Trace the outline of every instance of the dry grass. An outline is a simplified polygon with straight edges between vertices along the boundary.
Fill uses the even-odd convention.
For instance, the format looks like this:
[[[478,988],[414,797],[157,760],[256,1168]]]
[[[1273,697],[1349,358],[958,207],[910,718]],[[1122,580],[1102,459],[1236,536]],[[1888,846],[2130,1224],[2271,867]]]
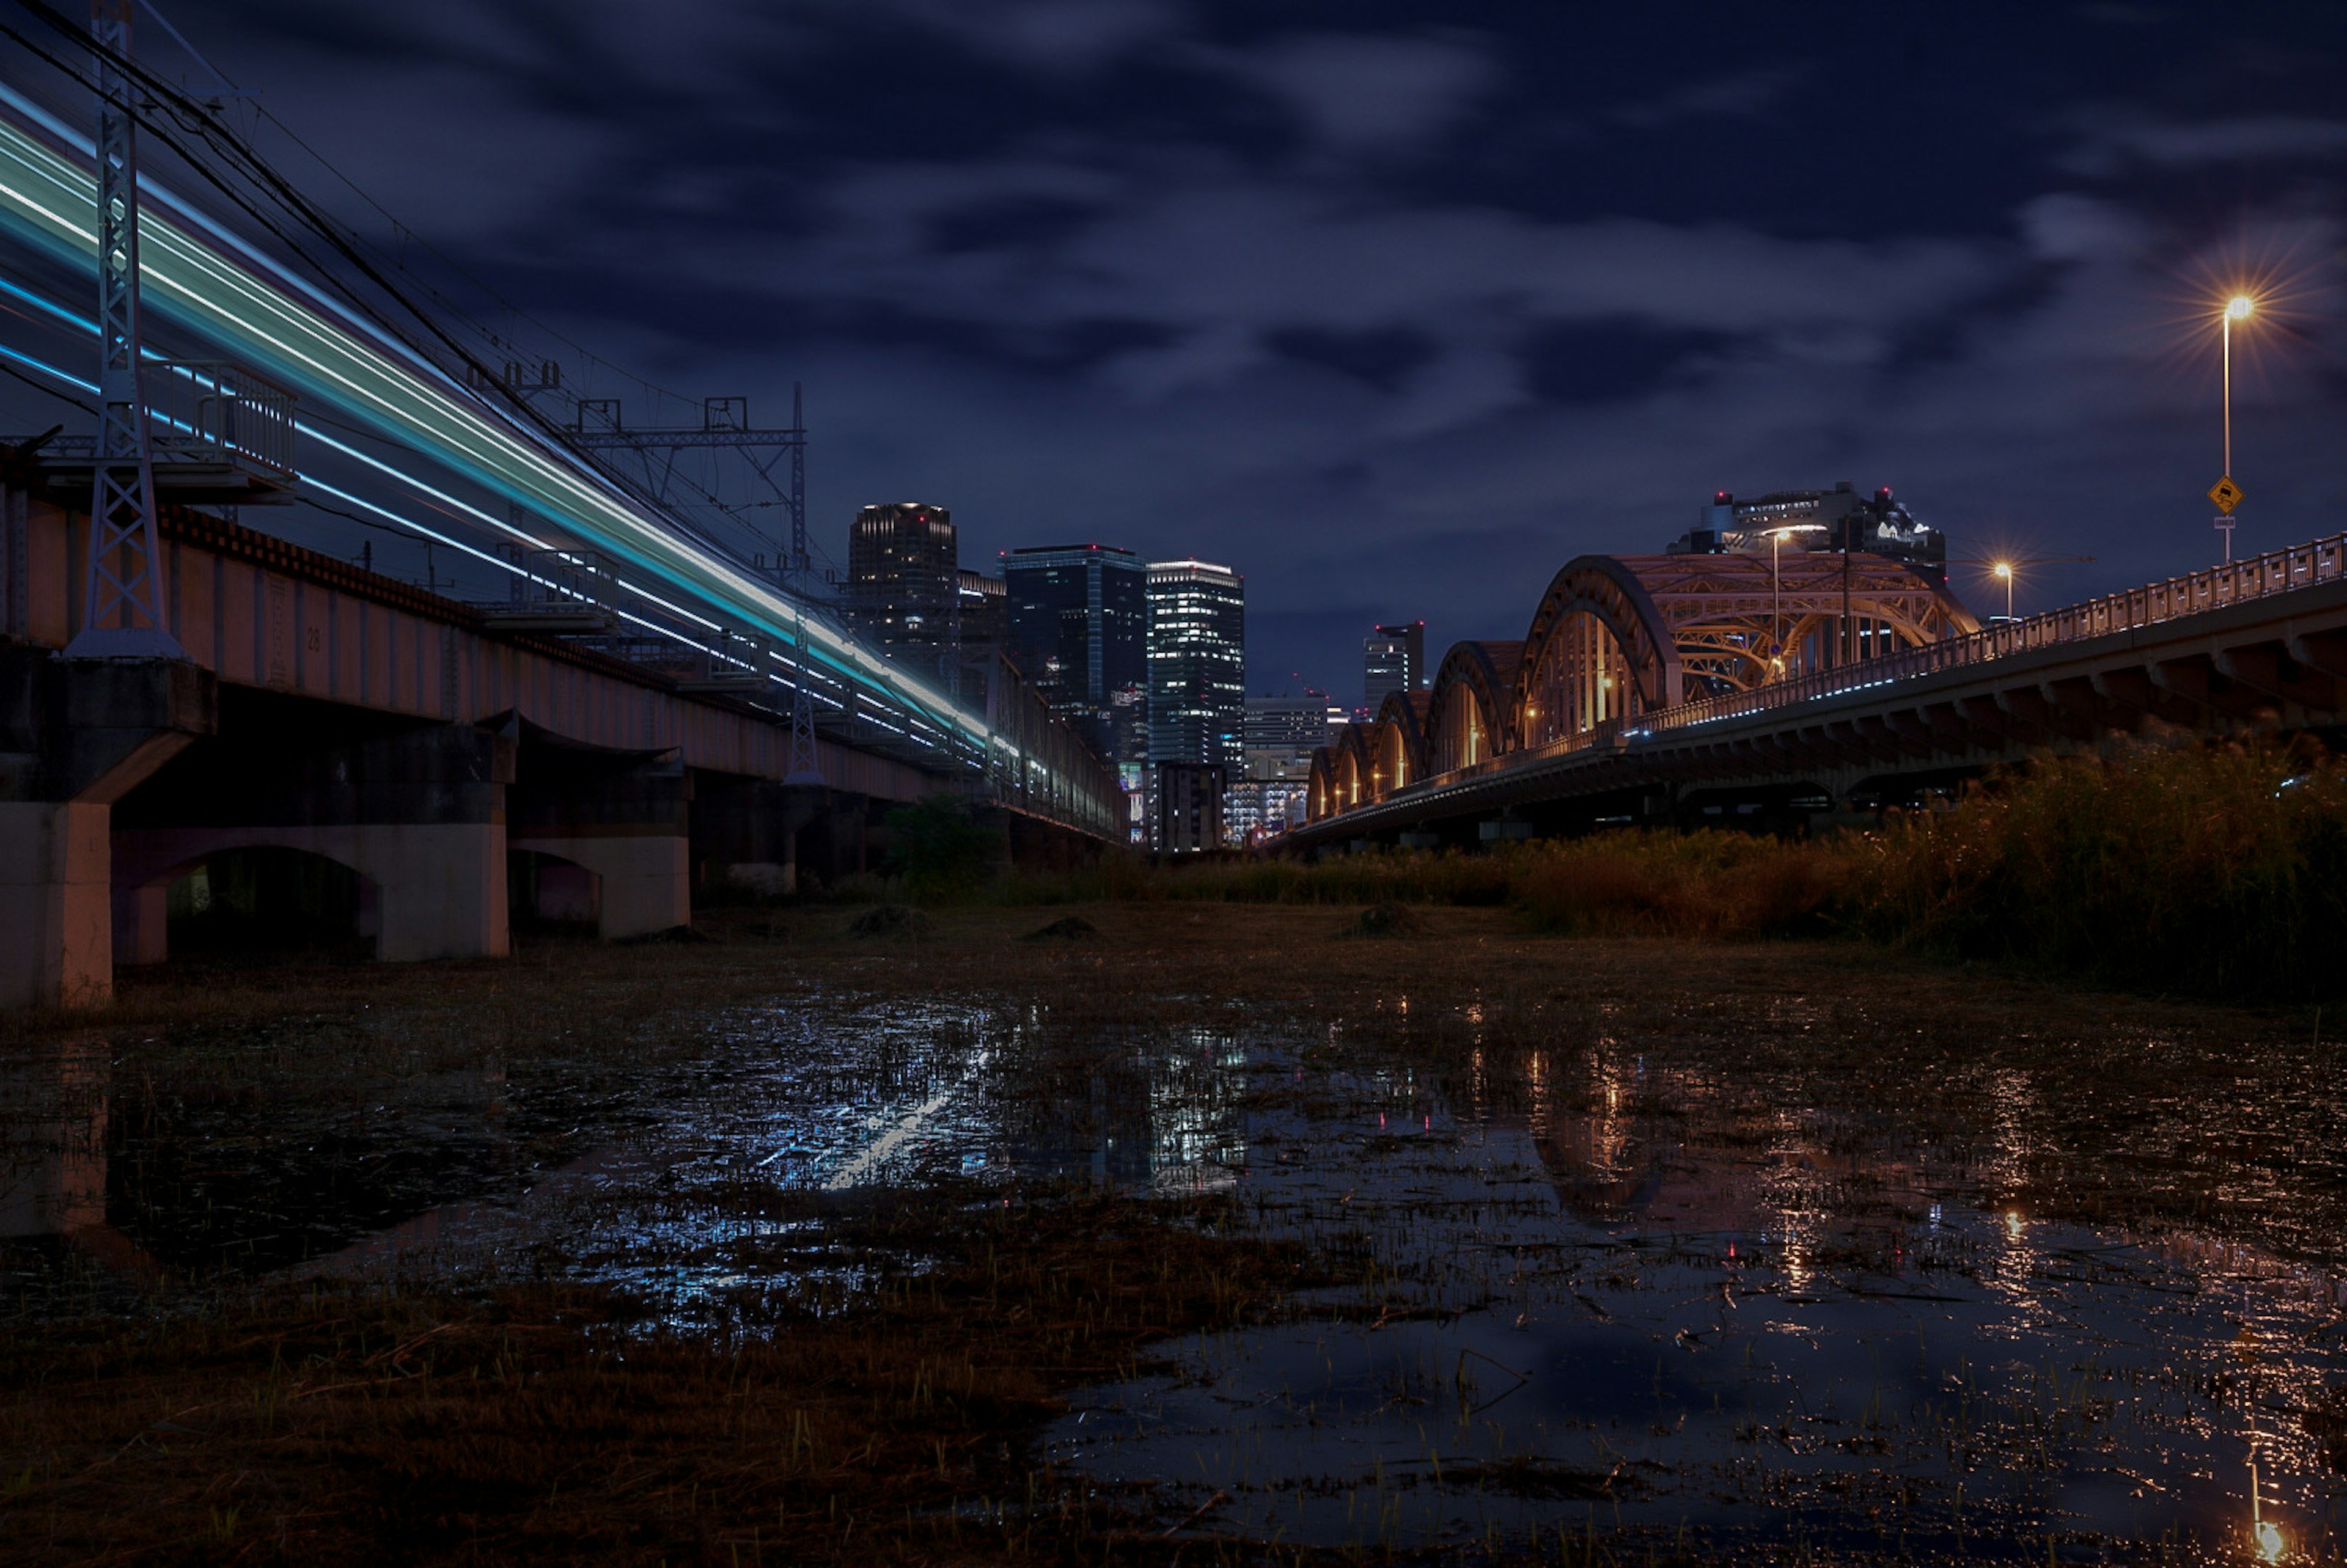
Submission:
[[[1151,1337],[1246,1321],[1310,1278],[1293,1251],[1218,1235],[1226,1214],[1063,1193],[1021,1203],[944,1192],[887,1197],[868,1213],[835,1217],[830,1245],[878,1261],[912,1253],[943,1258],[934,1271],[894,1278],[846,1318],[790,1321],[728,1343],[613,1330],[633,1309],[612,1294],[556,1285],[466,1295],[289,1287],[131,1331],[87,1324],[19,1327],[0,1348],[5,1475],[0,1551],[10,1562],[548,1562],[740,1563],[973,1555],[1051,1558],[1105,1531],[1133,1530],[1145,1514],[1095,1506],[1035,1469],[1027,1443],[1063,1387],[1126,1371]]]
[[[993,889],[998,902],[1112,901],[1507,906],[1557,934],[1737,938],[1853,935],[1951,958],[1986,958],[2090,980],[2216,999],[2315,998],[2347,991],[2347,968],[2335,957],[2347,944],[2347,769],[2302,751],[2250,745],[2120,746],[2107,755],[2045,759],[1991,779],[1952,812],[1907,815],[1872,832],[1794,841],[1719,831],[1620,831],[1573,840],[1497,846],[1481,852],[1371,850],[1313,863],[1279,859],[1155,867],[1123,858],[1065,876],[1014,876]]]

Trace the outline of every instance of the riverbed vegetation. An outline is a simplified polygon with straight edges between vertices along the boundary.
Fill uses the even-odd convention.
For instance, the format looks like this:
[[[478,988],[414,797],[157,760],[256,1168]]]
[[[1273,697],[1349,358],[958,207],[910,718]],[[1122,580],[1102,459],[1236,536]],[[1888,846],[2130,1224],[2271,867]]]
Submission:
[[[1725,831],[1625,830],[1475,850],[1368,850],[1311,860],[1266,857],[1166,867],[1122,858],[1062,876],[1009,876],[975,896],[1012,902],[1197,900],[1328,905],[1437,904],[1511,907],[1534,928],[1562,934],[1733,939],[1838,937],[1870,940],[1940,958],[2004,964],[2096,982],[2209,998],[2312,999],[2347,989],[2347,780],[2340,764],[2300,751],[2255,745],[2130,746],[2106,754],[2049,758],[1982,780],[1942,810],[1891,812],[1878,825],[1802,838]]]

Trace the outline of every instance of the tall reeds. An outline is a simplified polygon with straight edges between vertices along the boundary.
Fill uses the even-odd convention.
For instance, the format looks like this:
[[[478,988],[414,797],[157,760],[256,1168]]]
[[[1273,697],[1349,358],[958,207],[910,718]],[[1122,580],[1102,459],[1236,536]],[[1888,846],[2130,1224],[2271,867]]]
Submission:
[[[1359,906],[1389,902],[1514,906],[1538,928],[1571,935],[1646,935],[1731,939],[1837,934],[2157,990],[2244,999],[2294,999],[2347,990],[2347,774],[2337,764],[2263,744],[2215,747],[2127,746],[2105,754],[2042,759],[1988,779],[1951,811],[1898,815],[1875,829],[1794,841],[1726,832],[1621,831],[1578,839],[1495,846],[1488,851],[1367,850],[1315,863],[1274,858],[1160,867],[1122,857],[1060,877],[1011,874],[992,889],[999,902],[1195,900]]]
[[[1875,836],[1851,862],[1842,906],[1854,930],[1950,954],[1996,959],[2158,990],[2250,999],[2294,999],[2347,989],[2347,777],[2335,764],[2307,764],[2271,746],[2157,748],[2046,761],[1980,792],[1954,812],[1903,824]]]

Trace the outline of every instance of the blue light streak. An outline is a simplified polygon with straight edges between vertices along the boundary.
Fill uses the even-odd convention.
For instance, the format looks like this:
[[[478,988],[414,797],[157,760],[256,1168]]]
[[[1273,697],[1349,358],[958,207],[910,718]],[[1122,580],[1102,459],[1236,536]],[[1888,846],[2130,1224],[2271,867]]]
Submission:
[[[868,660],[860,650],[731,562],[697,548],[640,513],[609,485],[464,393],[439,373],[414,371],[226,262],[170,222],[151,215],[141,224],[141,279],[149,301],[395,441],[420,447],[484,487],[554,518],[589,545],[705,598],[770,638],[794,644],[851,684],[885,691],[912,722],[982,750],[995,738],[925,685]],[[91,264],[96,242],[94,182],[87,174],[11,123],[0,119],[0,220],[77,266]],[[553,546],[304,425],[304,433],[537,549]],[[620,585],[651,604],[713,632],[721,625],[668,597],[621,578]],[[446,537],[332,487],[324,490],[436,539]],[[445,541],[477,559],[495,559],[456,540]],[[675,636],[666,628],[630,616],[649,630]],[[67,320],[79,319],[35,301]]]

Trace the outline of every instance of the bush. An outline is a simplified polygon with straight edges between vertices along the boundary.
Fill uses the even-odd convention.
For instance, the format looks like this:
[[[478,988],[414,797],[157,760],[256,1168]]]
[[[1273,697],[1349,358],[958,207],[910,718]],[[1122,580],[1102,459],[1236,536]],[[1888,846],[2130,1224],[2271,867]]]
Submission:
[[[958,795],[938,794],[892,810],[886,819],[890,839],[887,868],[901,876],[904,896],[917,902],[938,902],[971,897],[983,889],[1007,860],[1007,839],[995,810]]]
[[[1853,878],[1855,924],[1861,932],[1959,956],[2001,959],[2157,990],[2280,999],[2338,992],[2347,981],[2338,956],[2347,937],[2347,778],[2334,764],[2310,764],[2271,745],[2182,748],[2130,747],[2108,756],[2045,760],[1977,794],[1953,813],[1901,825],[1880,835]]]
[[[1848,851],[1839,845],[1752,836],[1713,829],[1682,834],[1658,831],[1623,832],[1538,846],[1522,856],[1511,899],[1544,928],[1573,934],[1648,934],[1729,938],[1812,934],[1834,928],[1836,897],[1847,882]]]
[[[1784,840],[1719,831],[1624,830],[1578,839],[1495,845],[1484,852],[1370,849],[1317,863],[1266,858],[1156,866],[1122,854],[1066,876],[1021,876],[997,892],[1010,902],[1189,899],[1365,907],[1385,904],[1512,905],[1540,928],[1573,935],[1647,935],[1731,939],[1841,934],[2157,990],[2248,999],[2294,999],[2346,991],[2347,770],[2270,745],[2169,748],[2127,744],[2106,754],[2044,759],[1993,775],[1952,811],[1895,818],[1878,829],[1818,840]]]

